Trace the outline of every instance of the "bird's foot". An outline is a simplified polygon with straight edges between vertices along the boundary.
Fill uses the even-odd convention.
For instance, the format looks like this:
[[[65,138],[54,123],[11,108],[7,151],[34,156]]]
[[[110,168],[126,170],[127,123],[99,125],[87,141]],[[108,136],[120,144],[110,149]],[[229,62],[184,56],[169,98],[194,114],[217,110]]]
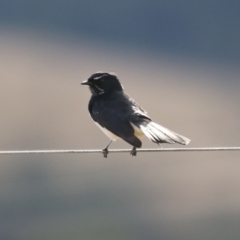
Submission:
[[[106,159],[108,154],[109,153],[108,148],[109,147],[107,147],[103,149],[102,150],[103,155]]]
[[[132,156],[136,156],[137,154],[136,147],[133,147],[133,148],[130,153]]]
[[[103,155],[106,159],[108,154],[109,153],[108,148],[112,142],[112,139],[107,146],[103,149],[102,150]]]

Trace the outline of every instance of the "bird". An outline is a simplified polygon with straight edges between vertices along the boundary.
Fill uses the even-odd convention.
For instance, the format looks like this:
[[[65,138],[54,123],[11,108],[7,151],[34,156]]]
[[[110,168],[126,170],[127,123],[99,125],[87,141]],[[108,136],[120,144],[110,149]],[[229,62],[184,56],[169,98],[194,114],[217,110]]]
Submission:
[[[136,148],[141,148],[142,146],[141,137],[145,136],[153,142],[161,146],[161,143],[167,143],[172,144],[176,143],[186,145],[190,142],[190,139],[172,131],[156,123],[150,118],[145,110],[134,100],[124,92],[124,89],[116,74],[112,72],[96,72],[80,84],[89,86],[91,97],[88,105],[88,109],[91,117],[98,126],[111,140],[106,147],[102,149],[103,155],[106,159],[109,152],[108,148],[112,142],[118,139],[122,139],[134,147],[130,152],[131,156],[136,156],[137,152]]]

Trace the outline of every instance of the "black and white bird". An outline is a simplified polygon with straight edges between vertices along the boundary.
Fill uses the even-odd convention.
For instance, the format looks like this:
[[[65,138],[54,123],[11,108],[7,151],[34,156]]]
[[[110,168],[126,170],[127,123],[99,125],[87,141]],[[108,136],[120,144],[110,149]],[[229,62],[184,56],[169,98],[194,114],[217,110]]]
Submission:
[[[137,103],[123,91],[123,87],[120,82],[117,76],[113,73],[101,72],[97,72],[92,75],[85,81],[80,84],[84,85],[88,85],[92,94],[88,107],[89,112],[94,121],[111,140],[109,144],[103,149],[103,154],[106,158],[108,154],[108,148],[112,141],[114,141],[120,138],[133,146],[133,148],[130,152],[132,156],[136,156],[136,148],[141,148],[142,144],[139,138],[145,136],[155,143],[159,144],[163,143],[167,143],[171,144],[176,143],[187,145],[191,140],[166,128],[152,121],[150,117],[148,116],[146,111],[141,108],[138,103]]]

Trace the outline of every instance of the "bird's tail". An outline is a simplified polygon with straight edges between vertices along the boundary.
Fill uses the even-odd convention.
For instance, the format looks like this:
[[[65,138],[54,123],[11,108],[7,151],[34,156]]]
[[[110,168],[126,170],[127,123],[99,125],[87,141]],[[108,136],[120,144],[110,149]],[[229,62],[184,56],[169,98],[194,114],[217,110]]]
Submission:
[[[177,143],[181,144],[186,145],[190,142],[190,139],[187,138],[168,129],[154,122],[150,121],[145,121],[138,124],[137,123],[137,127],[140,128],[143,133],[152,141],[158,144],[163,143],[171,143],[169,144]]]

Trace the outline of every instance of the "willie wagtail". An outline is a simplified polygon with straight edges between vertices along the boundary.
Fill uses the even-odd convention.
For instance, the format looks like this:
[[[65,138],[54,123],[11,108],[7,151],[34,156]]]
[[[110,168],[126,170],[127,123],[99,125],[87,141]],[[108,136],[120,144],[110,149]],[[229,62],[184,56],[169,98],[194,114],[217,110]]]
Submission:
[[[97,72],[92,75],[85,81],[80,84],[84,85],[88,85],[92,94],[88,107],[91,116],[95,122],[101,129],[111,140],[109,144],[103,149],[103,154],[106,158],[108,153],[108,148],[112,141],[120,138],[132,145],[133,149],[130,152],[132,156],[136,156],[136,148],[139,148],[143,145],[139,138],[145,135],[152,141],[157,144],[164,143],[171,143],[169,144],[177,143],[187,145],[191,140],[174,132],[152,121],[145,110],[144,110],[130,97],[123,91],[123,87],[120,82],[117,76],[113,73],[101,72]]]

